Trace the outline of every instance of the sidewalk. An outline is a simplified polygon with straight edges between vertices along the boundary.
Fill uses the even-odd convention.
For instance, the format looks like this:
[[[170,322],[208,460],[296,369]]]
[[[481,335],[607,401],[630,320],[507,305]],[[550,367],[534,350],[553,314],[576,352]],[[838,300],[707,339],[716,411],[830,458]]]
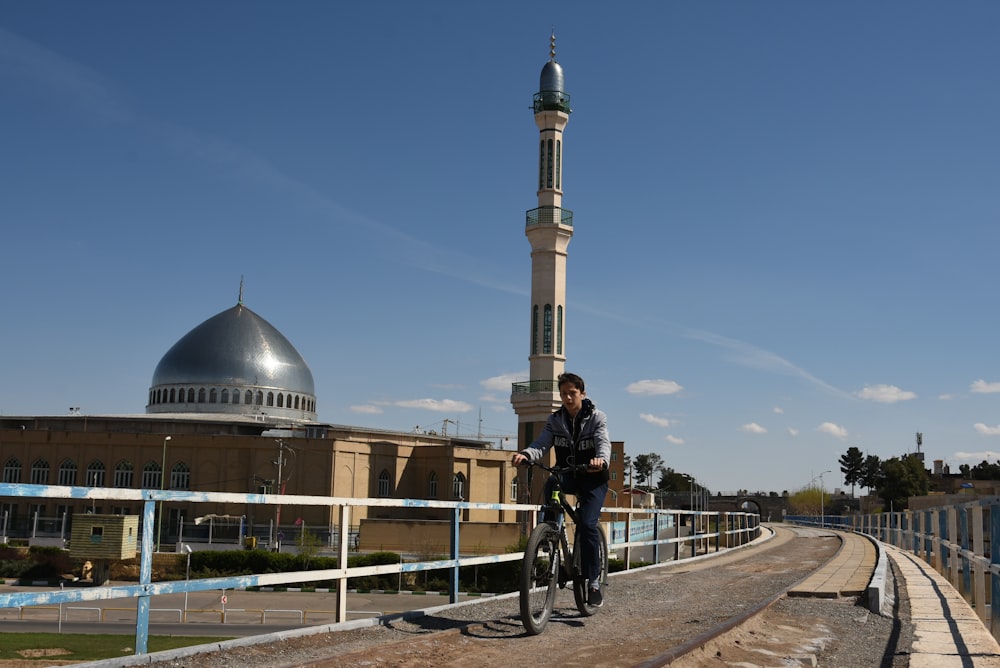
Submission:
[[[833,559],[812,575],[787,593],[789,597],[818,597],[823,598],[856,597],[864,594],[875,570],[877,556],[875,548],[866,537],[844,531],[829,531],[826,535],[839,537],[842,542],[841,548]]]
[[[889,545],[884,545],[888,555],[902,573],[910,606],[910,619],[914,628],[914,639],[909,662],[910,668],[1000,668],[1000,646],[967,602],[946,579],[927,564],[913,555]]]

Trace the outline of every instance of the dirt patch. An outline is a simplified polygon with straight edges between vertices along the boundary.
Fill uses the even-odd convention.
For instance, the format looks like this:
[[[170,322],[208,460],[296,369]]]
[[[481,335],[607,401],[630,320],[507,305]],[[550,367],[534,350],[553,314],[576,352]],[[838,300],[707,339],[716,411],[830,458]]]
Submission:
[[[73,653],[68,650],[61,648],[45,648],[41,649],[26,649],[17,651],[16,653],[25,658],[41,658],[67,655]]]

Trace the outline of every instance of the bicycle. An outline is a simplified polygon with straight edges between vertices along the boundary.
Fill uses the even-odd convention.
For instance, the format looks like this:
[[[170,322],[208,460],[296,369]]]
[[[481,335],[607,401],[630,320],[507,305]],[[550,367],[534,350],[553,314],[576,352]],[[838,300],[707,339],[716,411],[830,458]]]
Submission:
[[[582,572],[579,535],[580,531],[575,507],[566,501],[561,482],[561,474],[587,469],[586,465],[575,467],[550,467],[538,462],[525,462],[526,466],[534,466],[549,472],[553,482],[551,497],[541,507],[542,511],[554,517],[535,526],[528,538],[523,558],[520,582],[520,607],[522,623],[529,635],[538,635],[545,629],[551,616],[557,591],[572,581],[576,607],[582,616],[593,616],[600,607],[587,604],[588,583]],[[599,553],[600,569],[599,582],[602,589],[606,586],[608,569],[607,540],[604,530],[599,525],[600,545]],[[565,523],[567,514],[576,526],[572,550],[569,546]]]

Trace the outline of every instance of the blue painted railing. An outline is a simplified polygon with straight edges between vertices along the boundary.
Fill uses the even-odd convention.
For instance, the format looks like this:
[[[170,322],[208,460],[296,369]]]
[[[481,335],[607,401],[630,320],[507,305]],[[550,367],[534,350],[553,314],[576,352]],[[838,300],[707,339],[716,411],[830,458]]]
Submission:
[[[532,525],[538,520],[538,505],[437,501],[414,499],[365,498],[180,491],[58,486],[0,483],[0,497],[142,501],[139,584],[51,590],[36,592],[0,593],[0,608],[47,605],[127,598],[137,598],[135,654],[146,654],[148,646],[151,596],[167,594],[278,585],[331,579],[337,582],[337,622],[347,620],[347,583],[350,578],[450,568],[449,597],[452,604],[459,600],[459,567],[522,560],[523,552],[461,557],[459,553],[462,510],[500,510],[529,511]],[[160,501],[227,504],[286,505],[339,507],[337,569],[261,574],[152,583],[152,558],[155,544],[154,525],[156,504]],[[351,509],[356,507],[442,508],[451,510],[449,559],[347,568]],[[652,521],[652,530],[638,532],[645,540],[624,540],[608,547],[613,550],[624,550],[624,560],[627,568],[632,549],[649,546],[653,548],[653,562],[691,557],[710,552],[713,541],[715,552],[744,545],[760,535],[759,515],[749,513],[698,512],[643,508],[604,508],[606,514],[624,514],[627,518],[624,536],[632,535],[630,529],[634,516],[645,516],[642,522]],[[659,528],[670,525],[690,527],[687,534],[661,539]],[[673,555],[660,555],[661,546],[672,548]]]

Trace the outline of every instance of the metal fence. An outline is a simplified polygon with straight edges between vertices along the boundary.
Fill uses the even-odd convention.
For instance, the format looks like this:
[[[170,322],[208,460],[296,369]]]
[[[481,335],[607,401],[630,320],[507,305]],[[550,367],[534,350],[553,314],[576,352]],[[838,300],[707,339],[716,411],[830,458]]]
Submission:
[[[459,567],[522,560],[523,552],[465,556],[459,553],[462,511],[473,509],[528,511],[532,526],[538,519],[539,505],[435,501],[416,499],[362,498],[98,488],[0,483],[0,497],[142,501],[139,582],[134,585],[115,585],[30,592],[0,593],[0,608],[53,605],[124,598],[136,598],[136,654],[147,654],[152,596],[167,594],[281,585],[322,580],[336,581],[337,606],[336,621],[347,620],[347,587],[349,578],[444,569],[450,571],[448,598],[453,604],[459,600]],[[285,505],[336,507],[338,512],[336,550],[338,568],[332,569],[261,574],[152,583],[152,558],[155,543],[154,522],[157,503],[162,501],[224,504]],[[759,515],[741,512],[723,513],[649,509],[605,508],[606,514],[625,514],[620,541],[611,540],[610,551],[621,551],[627,569],[634,551],[652,548],[653,561],[688,558],[744,545],[760,535]],[[449,559],[348,568],[352,508],[375,507],[447,509],[451,510]],[[652,520],[652,526],[635,532],[632,525]],[[672,525],[676,528],[669,537],[662,537],[661,528]]]

